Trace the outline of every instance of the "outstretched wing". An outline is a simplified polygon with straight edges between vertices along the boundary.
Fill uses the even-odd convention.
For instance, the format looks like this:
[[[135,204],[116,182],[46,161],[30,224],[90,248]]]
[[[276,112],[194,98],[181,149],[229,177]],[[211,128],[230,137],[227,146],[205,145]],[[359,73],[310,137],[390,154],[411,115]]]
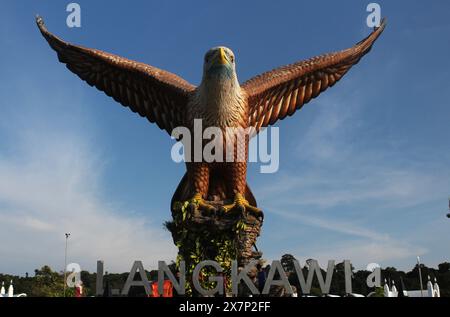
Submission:
[[[293,115],[295,111],[299,109],[326,89],[331,87],[345,75],[353,65],[357,64],[362,57],[369,52],[373,44],[383,31],[386,24],[384,18],[382,24],[371,33],[368,37],[351,48],[342,51],[319,56],[293,64],[281,67],[257,76],[244,83],[242,87],[246,92],[248,96],[249,110],[249,125],[253,127],[258,131],[263,128],[273,124],[277,121]]]
[[[97,50],[74,45],[63,41],[48,31],[41,17],[37,17],[37,24],[42,34],[53,49],[57,52],[59,61],[66,64],[67,68],[89,84],[104,92],[118,102],[152,122],[157,124],[161,129],[165,130],[170,134],[175,127],[181,125],[189,95],[196,87],[176,75],[148,65],[130,60],[111,54]]]

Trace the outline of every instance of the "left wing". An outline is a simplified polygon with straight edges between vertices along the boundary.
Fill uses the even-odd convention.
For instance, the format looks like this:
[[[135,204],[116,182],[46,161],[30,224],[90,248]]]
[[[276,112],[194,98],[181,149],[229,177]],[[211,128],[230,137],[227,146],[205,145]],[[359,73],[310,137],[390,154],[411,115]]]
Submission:
[[[386,24],[385,18],[379,27],[375,29],[368,37],[351,48],[338,52],[323,55],[282,67],[276,69],[257,76],[244,83],[242,87],[248,95],[249,111],[249,125],[255,128],[257,133],[262,128],[272,125],[277,121],[293,115],[295,111],[299,109],[326,89],[331,87],[345,75],[353,65],[357,64],[363,56],[369,52],[377,38],[382,34]]]
[[[40,31],[49,44],[57,53],[60,62],[64,63],[68,69],[90,85],[95,87],[124,106],[128,107],[134,112],[154,123],[170,134],[174,128],[183,124],[183,120],[190,94],[194,91],[195,87],[177,75],[152,66],[127,59],[110,53],[71,44],[60,39],[48,31],[41,17],[37,17],[36,21]]]

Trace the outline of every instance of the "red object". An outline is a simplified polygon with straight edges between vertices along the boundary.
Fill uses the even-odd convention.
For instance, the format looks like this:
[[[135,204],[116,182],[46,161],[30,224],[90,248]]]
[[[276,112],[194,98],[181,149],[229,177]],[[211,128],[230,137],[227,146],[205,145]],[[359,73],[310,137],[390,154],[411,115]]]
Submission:
[[[75,297],[83,297],[83,288],[80,284],[80,286],[75,287]]]
[[[163,286],[163,292],[162,297],[173,297],[173,285],[171,281],[169,280],[165,280]],[[153,282],[151,285],[152,291],[152,295],[151,293],[150,297],[161,297],[159,293],[158,286],[158,282]]]

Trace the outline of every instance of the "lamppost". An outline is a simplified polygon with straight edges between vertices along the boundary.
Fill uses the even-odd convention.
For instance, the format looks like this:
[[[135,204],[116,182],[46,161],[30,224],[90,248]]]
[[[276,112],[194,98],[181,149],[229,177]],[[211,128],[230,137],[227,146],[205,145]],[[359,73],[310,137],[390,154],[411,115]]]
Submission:
[[[64,288],[63,295],[65,298],[66,294],[66,279],[67,257],[67,251],[68,239],[70,235],[70,233],[65,233],[65,253],[64,270]]]
[[[421,297],[423,297],[423,284],[421,270],[420,259],[419,255],[417,258],[417,262],[419,275],[420,285]]]

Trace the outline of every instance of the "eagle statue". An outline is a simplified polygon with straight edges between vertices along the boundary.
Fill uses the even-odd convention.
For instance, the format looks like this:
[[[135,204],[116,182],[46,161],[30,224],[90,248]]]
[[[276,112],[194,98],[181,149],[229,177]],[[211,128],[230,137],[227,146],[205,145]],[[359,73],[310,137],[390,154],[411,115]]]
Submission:
[[[156,124],[171,135],[175,127],[186,127],[193,130],[195,119],[202,119],[203,128],[216,127],[224,130],[231,127],[248,129],[252,128],[256,133],[280,120],[292,115],[304,105],[336,83],[366,54],[370,51],[374,43],[384,30],[386,24],[385,20],[367,37],[349,49],[322,55],[271,70],[240,84],[236,72],[236,59],[234,53],[228,48],[220,46],[210,49],[204,56],[203,76],[200,85],[196,87],[173,73],[142,63],[101,51],[71,44],[60,39],[47,30],[41,17],[37,17],[36,21],[42,35],[57,54],[60,62],[66,64],[67,68],[89,84],[95,87],[141,116]],[[216,210],[211,201],[226,201],[221,208],[223,212],[235,210],[257,214],[261,212],[246,181],[247,160],[226,162],[186,161],[187,170],[173,196],[172,203],[183,202],[193,211],[211,212]],[[244,144],[236,144],[233,156],[242,155],[247,159],[250,136],[244,139],[238,138]]]

